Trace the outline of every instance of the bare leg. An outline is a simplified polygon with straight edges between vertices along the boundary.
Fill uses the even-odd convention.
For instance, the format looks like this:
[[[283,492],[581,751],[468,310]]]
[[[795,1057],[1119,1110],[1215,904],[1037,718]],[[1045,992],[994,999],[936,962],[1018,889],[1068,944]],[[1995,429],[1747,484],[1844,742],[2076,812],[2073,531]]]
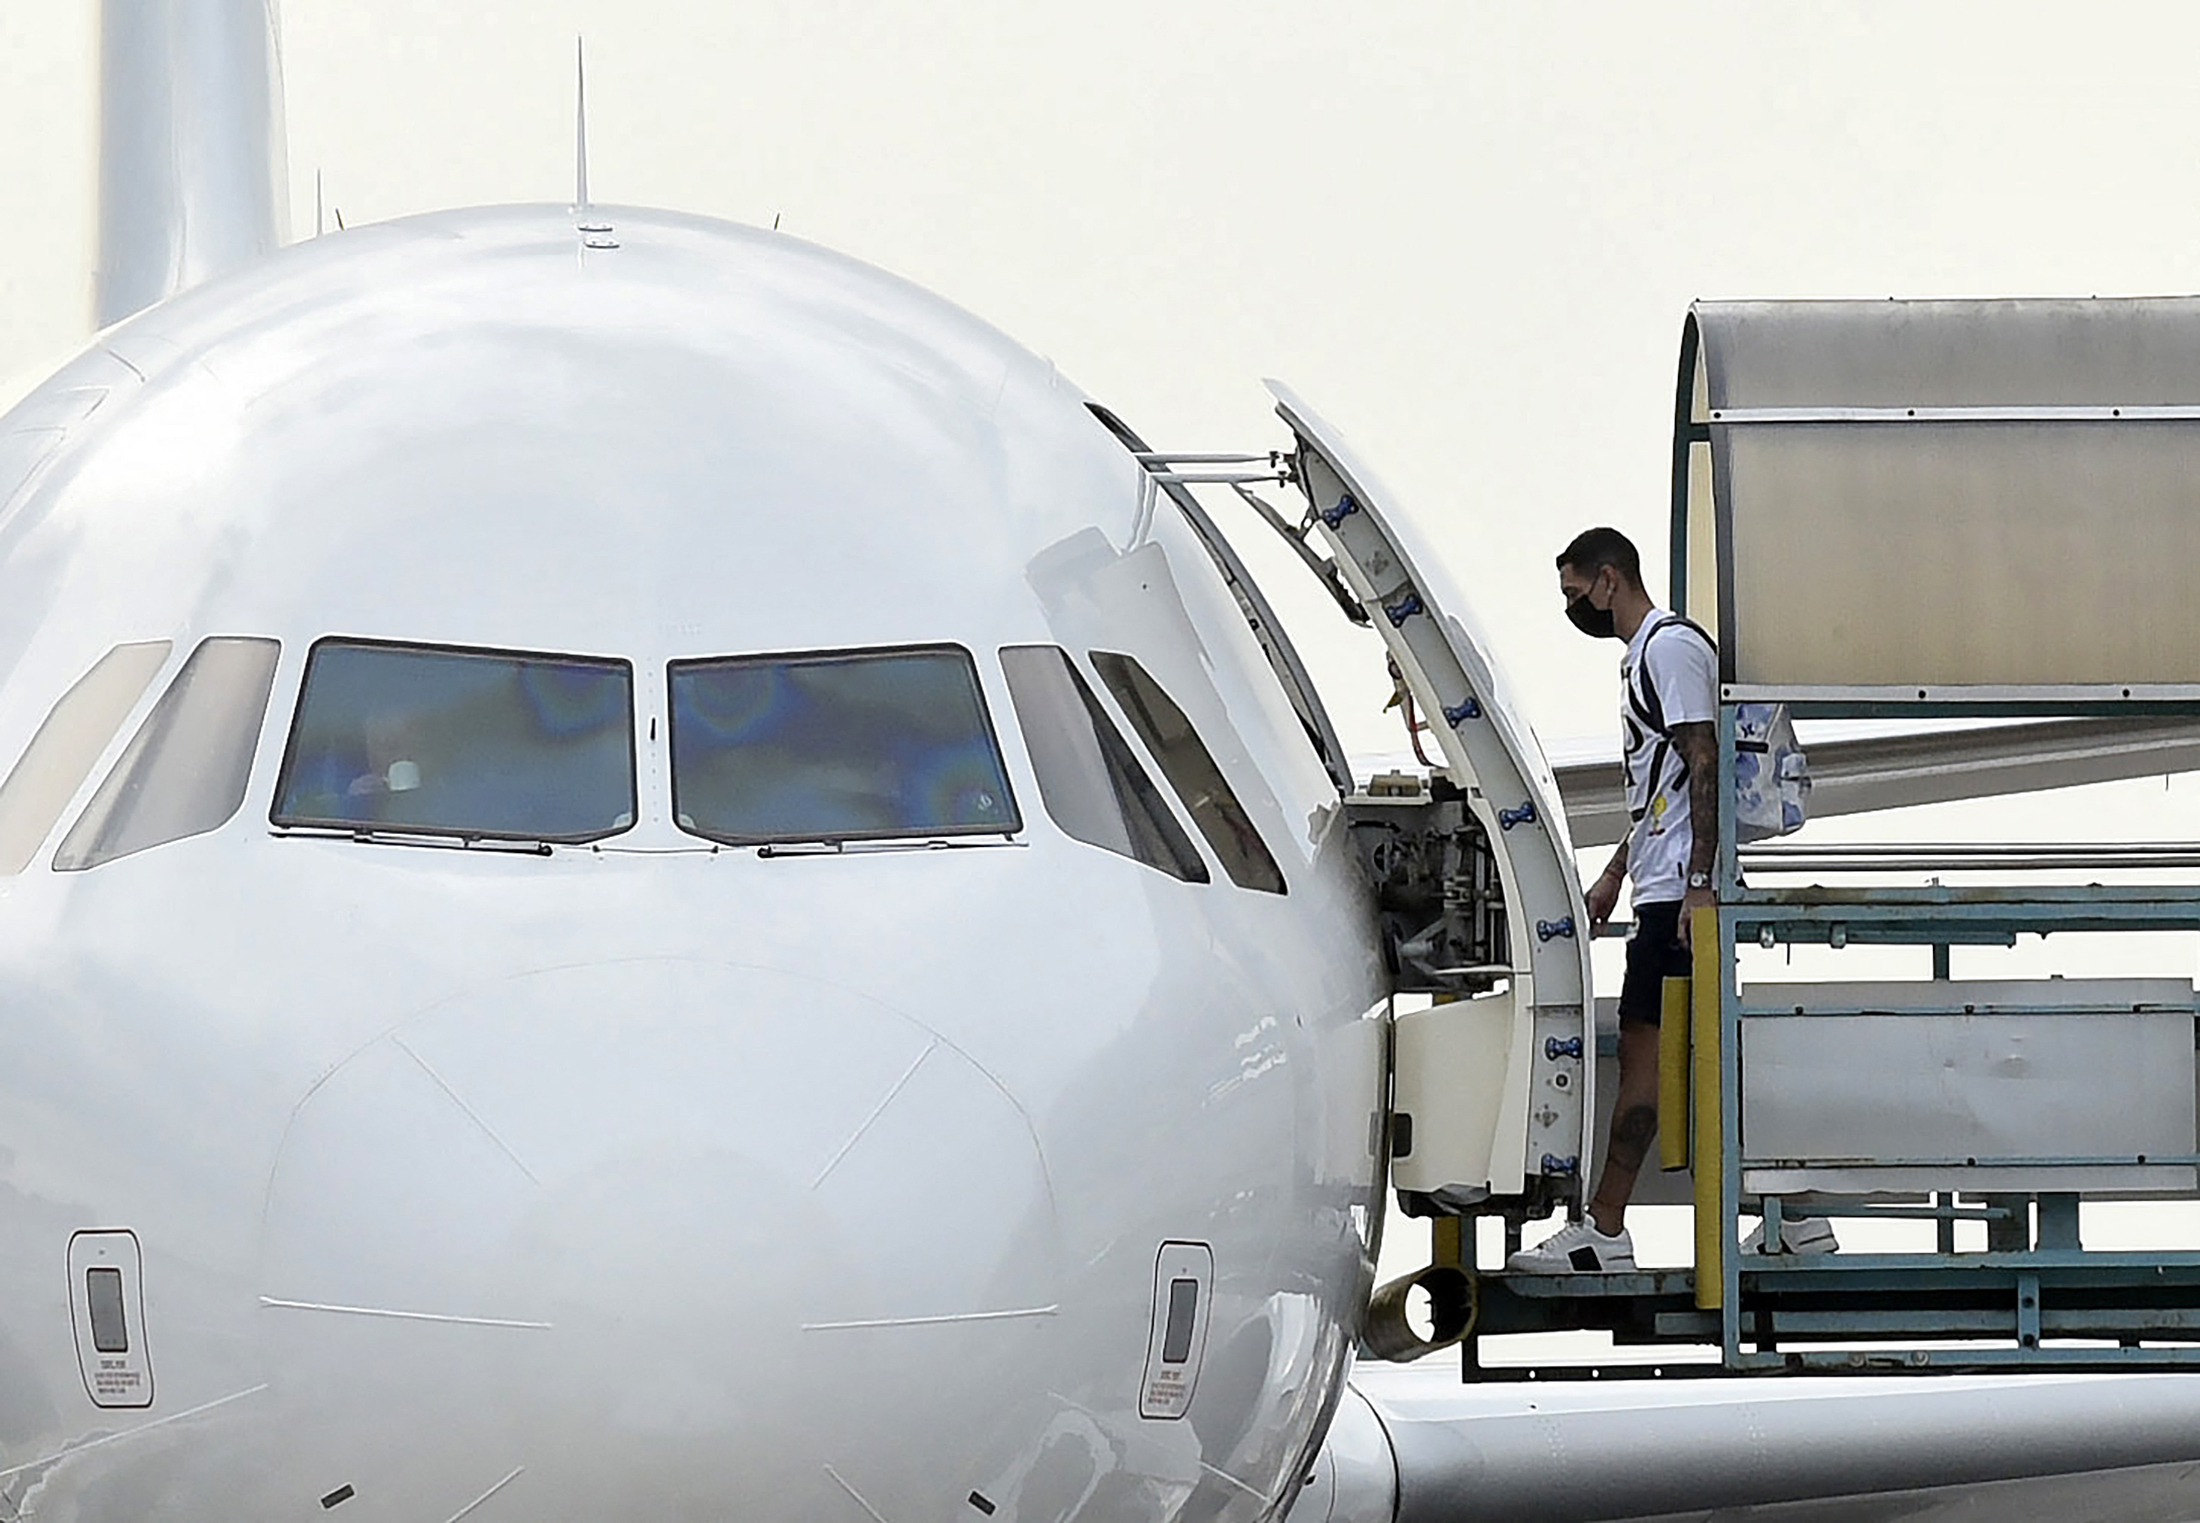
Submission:
[[[1659,1069],[1659,1028],[1631,1021],[1621,1023],[1619,1035],[1619,1084],[1613,1107],[1603,1170],[1587,1211],[1597,1230],[1611,1236],[1624,1228],[1624,1214],[1638,1174],[1656,1134]]]

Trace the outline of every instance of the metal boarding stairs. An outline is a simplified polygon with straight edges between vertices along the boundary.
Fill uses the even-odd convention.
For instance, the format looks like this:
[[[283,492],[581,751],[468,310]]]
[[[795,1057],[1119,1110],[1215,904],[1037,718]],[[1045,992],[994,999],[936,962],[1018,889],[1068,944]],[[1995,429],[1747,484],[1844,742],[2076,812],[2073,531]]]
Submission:
[[[2101,1251],[2084,1244],[2089,1204],[2200,1199],[2194,987],[2188,978],[1950,977],[1953,947],[1980,965],[2029,934],[2200,932],[2200,847],[1743,844],[1722,820],[1716,907],[1699,922],[1694,978],[1667,986],[1659,1162],[1689,1182],[1695,1247],[1689,1266],[1616,1275],[1514,1276],[1477,1263],[1477,1220],[1500,1219],[1509,1250],[1529,1220],[1578,1206],[1595,1169],[1595,1007],[1565,804],[1530,732],[1510,713],[1490,650],[1366,469],[1298,398],[1271,383],[1298,449],[1272,463],[1310,499],[1299,537],[1324,541],[1334,561],[1308,556],[1371,617],[1444,762],[1429,778],[1381,778],[1350,801],[1385,917],[1400,991],[1435,1000],[1395,1019],[1391,1180],[1410,1213],[1435,1217],[1433,1264],[1377,1292],[1363,1339],[1369,1353],[1407,1359],[1457,1344],[1466,1376],[2162,1368],[2200,1365],[2200,1250]],[[2164,302],[1698,304],[1684,328],[1674,442],[1671,603],[1720,635],[1720,796],[1733,797],[1739,707],[1781,701],[1803,720],[2178,722],[2200,719],[2200,613],[2176,583],[2200,557],[2200,508],[2186,488],[2185,456],[2200,450],[2200,300]],[[1481,1359],[1485,1337],[1576,1329],[1676,1353],[1672,1364],[1499,1370]],[[1771,964],[1789,948],[1917,948],[1933,976],[1786,982]],[[1858,1244],[1828,1255],[1740,1252],[1750,1215],[1773,1240],[1788,1216],[1827,1216]],[[1899,1222],[1915,1236],[1905,1252],[1871,1246]]]

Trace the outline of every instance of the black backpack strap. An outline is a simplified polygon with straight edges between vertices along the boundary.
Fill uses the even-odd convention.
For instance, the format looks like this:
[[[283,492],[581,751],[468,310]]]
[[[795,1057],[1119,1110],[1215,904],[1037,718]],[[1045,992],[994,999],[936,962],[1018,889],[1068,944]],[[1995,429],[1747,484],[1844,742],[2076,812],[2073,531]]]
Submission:
[[[1678,626],[1691,630],[1701,638],[1716,652],[1718,642],[1704,627],[1685,616],[1670,613],[1657,627]]]
[[[1639,821],[1647,811],[1647,801],[1654,800],[1663,784],[1668,757],[1675,754],[1671,733],[1665,722],[1662,700],[1650,679],[1648,657],[1650,641],[1667,627],[1677,625],[1691,630],[1716,652],[1717,643],[1698,623],[1676,614],[1667,614],[1654,625],[1644,640],[1642,659],[1637,668],[1635,681],[1626,685],[1629,704],[1637,719],[1660,738],[1648,768],[1648,791],[1645,808],[1630,810],[1630,820]],[[1689,770],[1684,754],[1681,759],[1681,779],[1685,781]]]
[[[1668,627],[1678,626],[1692,631],[1716,653],[1718,644],[1701,626],[1683,616],[1668,614],[1653,625],[1643,644],[1643,657],[1637,669],[1636,681],[1628,686],[1629,702],[1638,719],[1662,738],[1670,738],[1664,715],[1662,700],[1650,678],[1648,658],[1650,642]]]

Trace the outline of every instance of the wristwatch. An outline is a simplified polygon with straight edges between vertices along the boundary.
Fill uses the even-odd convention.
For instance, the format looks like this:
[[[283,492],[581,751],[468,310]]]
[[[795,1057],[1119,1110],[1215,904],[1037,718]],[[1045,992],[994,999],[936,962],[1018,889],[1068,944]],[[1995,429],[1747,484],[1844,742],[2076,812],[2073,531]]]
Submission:
[[[1712,876],[1707,872],[1690,872],[1687,878],[1687,887],[1692,890],[1699,889],[1709,889],[1712,885]]]

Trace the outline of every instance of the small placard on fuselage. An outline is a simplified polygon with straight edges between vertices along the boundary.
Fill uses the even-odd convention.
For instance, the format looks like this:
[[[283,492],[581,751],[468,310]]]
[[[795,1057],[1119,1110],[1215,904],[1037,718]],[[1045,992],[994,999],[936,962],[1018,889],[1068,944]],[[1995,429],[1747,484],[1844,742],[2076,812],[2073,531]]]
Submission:
[[[133,1233],[126,1231],[79,1232],[71,1238],[69,1254],[70,1297],[76,1345],[86,1391],[95,1405],[104,1408],[148,1408],[154,1403],[154,1385],[143,1319],[140,1248]]]
[[[1168,1420],[1183,1417],[1189,1409],[1207,1337],[1213,1277],[1212,1250],[1205,1244],[1167,1241],[1157,1253],[1147,1359],[1139,1408],[1143,1418]]]

